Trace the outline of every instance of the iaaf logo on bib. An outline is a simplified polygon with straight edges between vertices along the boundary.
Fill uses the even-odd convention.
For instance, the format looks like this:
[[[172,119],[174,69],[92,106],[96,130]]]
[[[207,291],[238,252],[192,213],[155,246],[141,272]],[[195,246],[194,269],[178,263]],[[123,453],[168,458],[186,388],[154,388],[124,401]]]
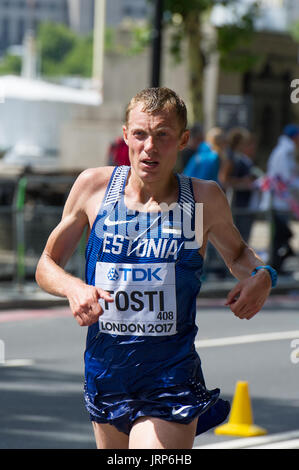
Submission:
[[[118,268],[118,270],[113,267],[108,270],[107,277],[109,281],[115,281],[121,278],[122,280],[127,281],[129,280],[137,282],[144,281],[150,281],[155,280],[162,281],[158,274],[161,269],[160,267],[154,269],[150,268]]]

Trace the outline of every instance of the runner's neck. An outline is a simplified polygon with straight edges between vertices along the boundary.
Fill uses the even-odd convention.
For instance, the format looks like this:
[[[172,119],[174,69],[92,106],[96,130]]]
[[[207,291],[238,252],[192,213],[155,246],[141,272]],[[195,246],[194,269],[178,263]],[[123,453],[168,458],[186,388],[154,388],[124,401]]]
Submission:
[[[127,184],[125,190],[125,200],[126,206],[130,209],[137,209],[141,207],[143,209],[141,210],[152,211],[159,209],[159,205],[162,203],[170,204],[178,201],[179,185],[176,176],[172,173],[169,177],[168,182],[157,181],[157,183],[152,183],[148,184],[134,175],[130,174],[128,177]]]

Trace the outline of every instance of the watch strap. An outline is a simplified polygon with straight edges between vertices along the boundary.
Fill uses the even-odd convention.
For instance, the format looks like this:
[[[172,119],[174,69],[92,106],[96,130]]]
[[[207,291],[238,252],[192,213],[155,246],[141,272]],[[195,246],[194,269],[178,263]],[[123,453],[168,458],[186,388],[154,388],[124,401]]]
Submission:
[[[252,276],[256,274],[259,270],[264,269],[266,269],[268,272],[271,278],[271,283],[272,287],[275,287],[277,283],[277,271],[269,265],[262,265],[264,266],[259,266],[254,269],[251,274]]]

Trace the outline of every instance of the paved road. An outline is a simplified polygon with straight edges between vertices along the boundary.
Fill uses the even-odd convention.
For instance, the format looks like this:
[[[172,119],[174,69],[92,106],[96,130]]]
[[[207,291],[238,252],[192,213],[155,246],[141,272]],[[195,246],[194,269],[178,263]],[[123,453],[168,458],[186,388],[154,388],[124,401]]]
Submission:
[[[298,441],[293,445],[299,447],[299,363],[294,363],[294,353],[296,348],[291,347],[292,341],[299,337],[299,308],[276,308],[275,304],[266,308],[250,321],[237,319],[226,310],[216,309],[204,310],[198,314],[199,332],[199,349],[208,388],[213,388],[219,386],[224,397],[232,402],[237,381],[248,381],[251,403],[255,424],[267,429],[267,436],[259,440],[259,445],[266,445],[268,439],[279,433],[286,433],[280,440],[290,440],[287,433],[296,431],[295,437]],[[212,431],[196,438],[195,446],[205,446],[210,445],[222,447],[225,442],[227,447],[232,448],[236,445],[243,446],[250,444],[232,436],[216,436]],[[299,347],[299,338],[296,343]]]
[[[73,449],[95,449],[91,427],[83,404],[82,385],[83,364],[82,360],[86,330],[77,326],[68,309],[59,307],[54,309],[5,311],[0,311],[0,345],[5,346],[5,362],[0,367],[0,449],[7,449]],[[244,439],[231,436],[216,436],[212,430],[196,438],[194,447],[226,446],[232,448],[261,446],[299,448],[299,364],[295,360],[296,347],[292,347],[291,342],[297,338],[299,347],[299,313],[298,304],[281,298],[279,302],[271,302],[260,314],[250,321],[242,321],[236,318],[227,310],[221,307],[222,301],[203,300],[198,312],[199,335],[196,339],[202,360],[207,386],[211,388],[220,387],[224,398],[232,400],[237,380],[248,381],[255,424],[267,429],[267,435],[254,441],[252,437],[249,443]]]

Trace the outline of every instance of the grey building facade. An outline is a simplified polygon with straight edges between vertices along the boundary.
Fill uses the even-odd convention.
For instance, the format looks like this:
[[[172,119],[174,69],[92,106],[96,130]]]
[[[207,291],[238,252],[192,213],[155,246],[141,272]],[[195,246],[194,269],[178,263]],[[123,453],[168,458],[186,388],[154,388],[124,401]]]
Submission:
[[[78,33],[82,35],[90,33],[93,29],[95,0],[0,0],[0,54],[4,52],[9,46],[22,44],[25,32],[29,27],[36,29],[39,23],[47,21],[66,24]],[[147,0],[106,0],[106,24],[109,26],[116,26],[120,24],[124,18],[143,19],[149,14],[150,8]]]
[[[0,0],[0,50],[3,52],[9,46],[22,44],[25,32],[29,27],[36,29],[39,23],[43,21],[47,21],[60,22],[68,24],[68,7],[67,0]]]

